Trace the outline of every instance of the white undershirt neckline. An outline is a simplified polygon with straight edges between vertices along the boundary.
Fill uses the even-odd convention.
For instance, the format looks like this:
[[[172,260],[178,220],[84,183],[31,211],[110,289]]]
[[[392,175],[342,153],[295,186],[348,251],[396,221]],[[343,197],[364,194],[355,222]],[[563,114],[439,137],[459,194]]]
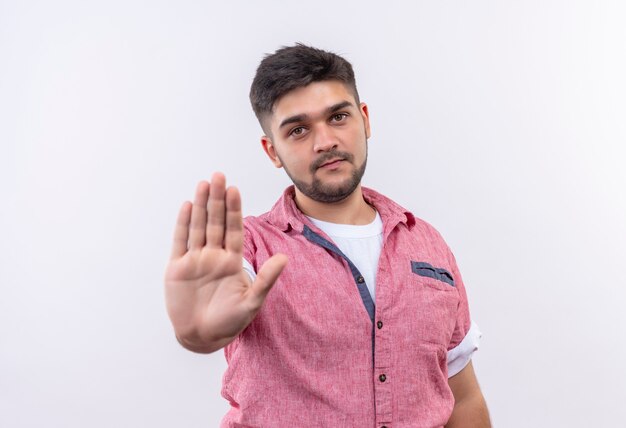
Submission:
[[[356,225],[332,223],[323,221],[307,216],[312,223],[330,237],[334,243],[342,252],[356,267],[364,278],[368,290],[373,301],[375,302],[376,273],[383,242],[383,222],[377,210],[374,220],[370,223],[365,225]]]
[[[329,236],[332,237],[355,238],[368,238],[374,236],[381,235],[383,231],[383,222],[377,210],[374,220],[368,224],[362,225],[341,224],[328,222],[320,220],[307,216],[310,221]]]

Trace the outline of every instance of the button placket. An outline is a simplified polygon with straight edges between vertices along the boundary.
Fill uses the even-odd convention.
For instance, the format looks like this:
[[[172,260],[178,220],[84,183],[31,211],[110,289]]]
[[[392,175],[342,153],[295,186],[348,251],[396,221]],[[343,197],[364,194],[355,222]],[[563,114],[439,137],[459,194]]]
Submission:
[[[379,269],[377,277],[376,292],[376,314],[374,326],[375,344],[375,370],[374,374],[375,384],[376,426],[380,428],[391,426],[391,422],[393,418],[393,397],[392,386],[393,382],[391,376],[394,372],[391,363],[391,349],[390,336],[393,323],[388,325],[392,301],[387,284],[389,270],[385,268],[388,264],[388,259],[383,245],[379,262]]]

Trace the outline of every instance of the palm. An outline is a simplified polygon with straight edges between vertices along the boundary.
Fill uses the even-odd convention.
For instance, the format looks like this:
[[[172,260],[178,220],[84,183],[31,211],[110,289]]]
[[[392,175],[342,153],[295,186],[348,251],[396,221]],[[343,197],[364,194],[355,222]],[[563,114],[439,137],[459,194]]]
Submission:
[[[174,326],[184,331],[194,330],[199,336],[224,339],[238,334],[253,318],[286,261],[285,256],[275,256],[266,262],[253,284],[242,266],[243,229],[240,196],[236,188],[225,189],[225,178],[220,174],[215,174],[211,184],[202,181],[198,186],[193,206],[186,202],[181,209],[177,223],[171,259],[166,269],[165,280],[168,309]]]
[[[236,275],[242,271],[242,255],[235,252],[229,252],[223,249],[206,248],[190,250],[180,258],[173,258],[169,263],[166,274],[166,281],[179,282],[183,282],[188,285],[199,287],[206,286],[207,283]]]

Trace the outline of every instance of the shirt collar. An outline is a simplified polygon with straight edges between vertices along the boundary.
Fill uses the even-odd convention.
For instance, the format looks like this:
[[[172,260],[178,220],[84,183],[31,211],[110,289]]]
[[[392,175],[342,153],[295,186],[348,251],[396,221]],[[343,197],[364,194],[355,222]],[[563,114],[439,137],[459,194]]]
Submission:
[[[269,212],[267,218],[269,222],[285,232],[291,228],[301,232],[305,224],[311,225],[311,222],[306,217],[298,208],[295,202],[295,187],[292,185],[285,189],[281,198],[277,201]],[[362,187],[363,198],[378,211],[384,224],[388,227],[391,225],[394,227],[399,223],[404,223],[410,230],[415,223],[415,218],[412,213],[390,199],[375,191],[366,187]]]

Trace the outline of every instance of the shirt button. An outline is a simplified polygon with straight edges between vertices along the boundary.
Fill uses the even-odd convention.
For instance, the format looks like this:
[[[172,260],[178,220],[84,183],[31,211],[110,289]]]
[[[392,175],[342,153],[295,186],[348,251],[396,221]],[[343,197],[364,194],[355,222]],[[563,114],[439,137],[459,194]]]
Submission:
[[[362,283],[364,283],[364,277],[362,276],[358,276],[357,278],[357,282],[361,284]]]
[[[383,322],[382,321],[378,321],[377,324],[378,329],[382,329],[383,325]]]
[[[385,374],[381,374],[379,377],[380,382],[385,382],[386,380],[386,376]]]

